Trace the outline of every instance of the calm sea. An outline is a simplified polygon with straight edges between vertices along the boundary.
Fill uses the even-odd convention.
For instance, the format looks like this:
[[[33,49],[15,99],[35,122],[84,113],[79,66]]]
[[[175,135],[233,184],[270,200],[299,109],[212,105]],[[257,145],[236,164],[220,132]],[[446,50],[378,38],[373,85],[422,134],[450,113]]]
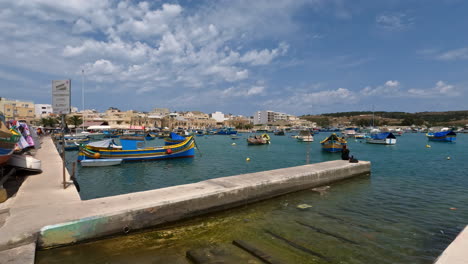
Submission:
[[[241,239],[271,255],[274,259],[287,263],[432,263],[464,227],[468,222],[468,192],[468,135],[458,134],[457,143],[428,142],[424,134],[404,134],[394,146],[374,145],[352,140],[348,143],[352,154],[360,160],[372,161],[372,175],[334,184],[324,194],[308,190],[179,223],[147,232],[45,251],[38,252],[36,263],[188,263],[185,256],[187,250],[213,250],[230,263],[258,263],[243,251],[232,245],[232,240]],[[88,199],[190,183],[212,178],[300,165],[305,164],[308,155],[311,163],[337,159],[340,155],[321,152],[319,141],[328,135],[321,132],[313,143],[300,143],[288,136],[272,136],[272,144],[261,146],[247,146],[245,137],[235,141],[226,136],[208,136],[196,138],[199,149],[195,158],[191,159],[125,164],[116,167],[98,168],[78,168],[78,178],[81,188],[81,198]],[[311,205],[309,209],[298,209],[299,204]],[[152,144],[162,144],[161,140]]]

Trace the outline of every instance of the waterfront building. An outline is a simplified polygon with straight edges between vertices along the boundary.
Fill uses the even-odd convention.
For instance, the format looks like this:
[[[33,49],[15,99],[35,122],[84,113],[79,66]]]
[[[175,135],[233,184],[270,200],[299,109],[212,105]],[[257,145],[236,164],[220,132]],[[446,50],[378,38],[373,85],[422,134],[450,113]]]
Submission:
[[[215,112],[210,114],[210,117],[215,120],[216,120],[217,123],[221,123],[225,121],[226,119],[227,121],[227,119],[223,113],[219,111],[217,111]]]
[[[42,118],[47,117],[54,112],[53,111],[52,105],[48,104],[35,104],[35,117],[38,118]]]
[[[24,120],[27,122],[33,121],[35,117],[35,105],[33,101],[28,101],[12,100],[0,97],[0,110],[4,115],[7,120],[9,119]]]
[[[268,110],[264,111],[258,111],[254,114],[253,119],[253,123],[254,125],[263,124],[271,124],[280,121],[297,121],[298,119],[297,117],[284,113],[280,112],[276,112]]]

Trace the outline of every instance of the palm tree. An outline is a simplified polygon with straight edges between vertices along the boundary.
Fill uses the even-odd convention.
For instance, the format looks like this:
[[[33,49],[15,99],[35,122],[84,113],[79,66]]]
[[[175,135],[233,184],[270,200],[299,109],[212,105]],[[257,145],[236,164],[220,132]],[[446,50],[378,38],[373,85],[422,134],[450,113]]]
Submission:
[[[75,128],[79,127],[83,122],[82,123],[82,118],[80,116],[76,116],[74,115],[70,117],[69,117],[67,121],[68,121],[67,123],[71,125],[74,125]]]

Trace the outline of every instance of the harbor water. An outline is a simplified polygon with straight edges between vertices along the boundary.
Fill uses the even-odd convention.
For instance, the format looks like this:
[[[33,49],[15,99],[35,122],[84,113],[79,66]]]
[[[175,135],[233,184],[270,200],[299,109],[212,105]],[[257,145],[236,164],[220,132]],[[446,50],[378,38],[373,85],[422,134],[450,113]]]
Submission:
[[[468,215],[467,173],[468,135],[459,134],[456,143],[428,142],[424,134],[405,134],[397,139],[397,144],[392,146],[366,144],[364,140],[350,140],[348,144],[352,155],[361,160],[372,161],[372,176],[362,177],[331,185],[329,189],[303,191],[162,227],[149,231],[61,248],[37,252],[36,263],[188,263],[186,252],[211,252],[230,263],[261,263],[257,259],[232,244],[233,240],[241,240],[268,254],[274,259],[284,263],[432,263],[451,242],[467,223]],[[132,163],[114,167],[96,168],[79,168],[78,175],[83,200],[194,182],[212,178],[300,165],[337,159],[341,155],[321,152],[319,141],[328,135],[321,132],[313,143],[301,143],[287,136],[272,136],[272,144],[260,146],[247,146],[245,137],[235,141],[226,136],[206,136],[196,138],[200,153],[192,159]]]

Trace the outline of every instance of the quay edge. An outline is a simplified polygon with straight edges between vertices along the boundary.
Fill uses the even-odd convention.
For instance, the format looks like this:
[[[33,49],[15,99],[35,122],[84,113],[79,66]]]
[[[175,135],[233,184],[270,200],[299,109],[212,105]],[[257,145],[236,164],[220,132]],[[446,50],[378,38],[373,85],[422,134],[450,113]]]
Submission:
[[[106,204],[112,209],[107,213],[79,219],[64,223],[47,226],[41,229],[38,241],[38,248],[50,248],[104,237],[119,234],[124,234],[132,231],[151,227],[207,213],[223,210],[292,192],[324,185],[351,177],[370,173],[370,162],[362,161],[358,163],[350,163],[346,161],[331,161],[321,163],[241,175],[213,179],[191,184],[177,186],[137,193],[128,194],[92,200],[83,202],[89,206]],[[141,202],[130,202],[136,200]]]

